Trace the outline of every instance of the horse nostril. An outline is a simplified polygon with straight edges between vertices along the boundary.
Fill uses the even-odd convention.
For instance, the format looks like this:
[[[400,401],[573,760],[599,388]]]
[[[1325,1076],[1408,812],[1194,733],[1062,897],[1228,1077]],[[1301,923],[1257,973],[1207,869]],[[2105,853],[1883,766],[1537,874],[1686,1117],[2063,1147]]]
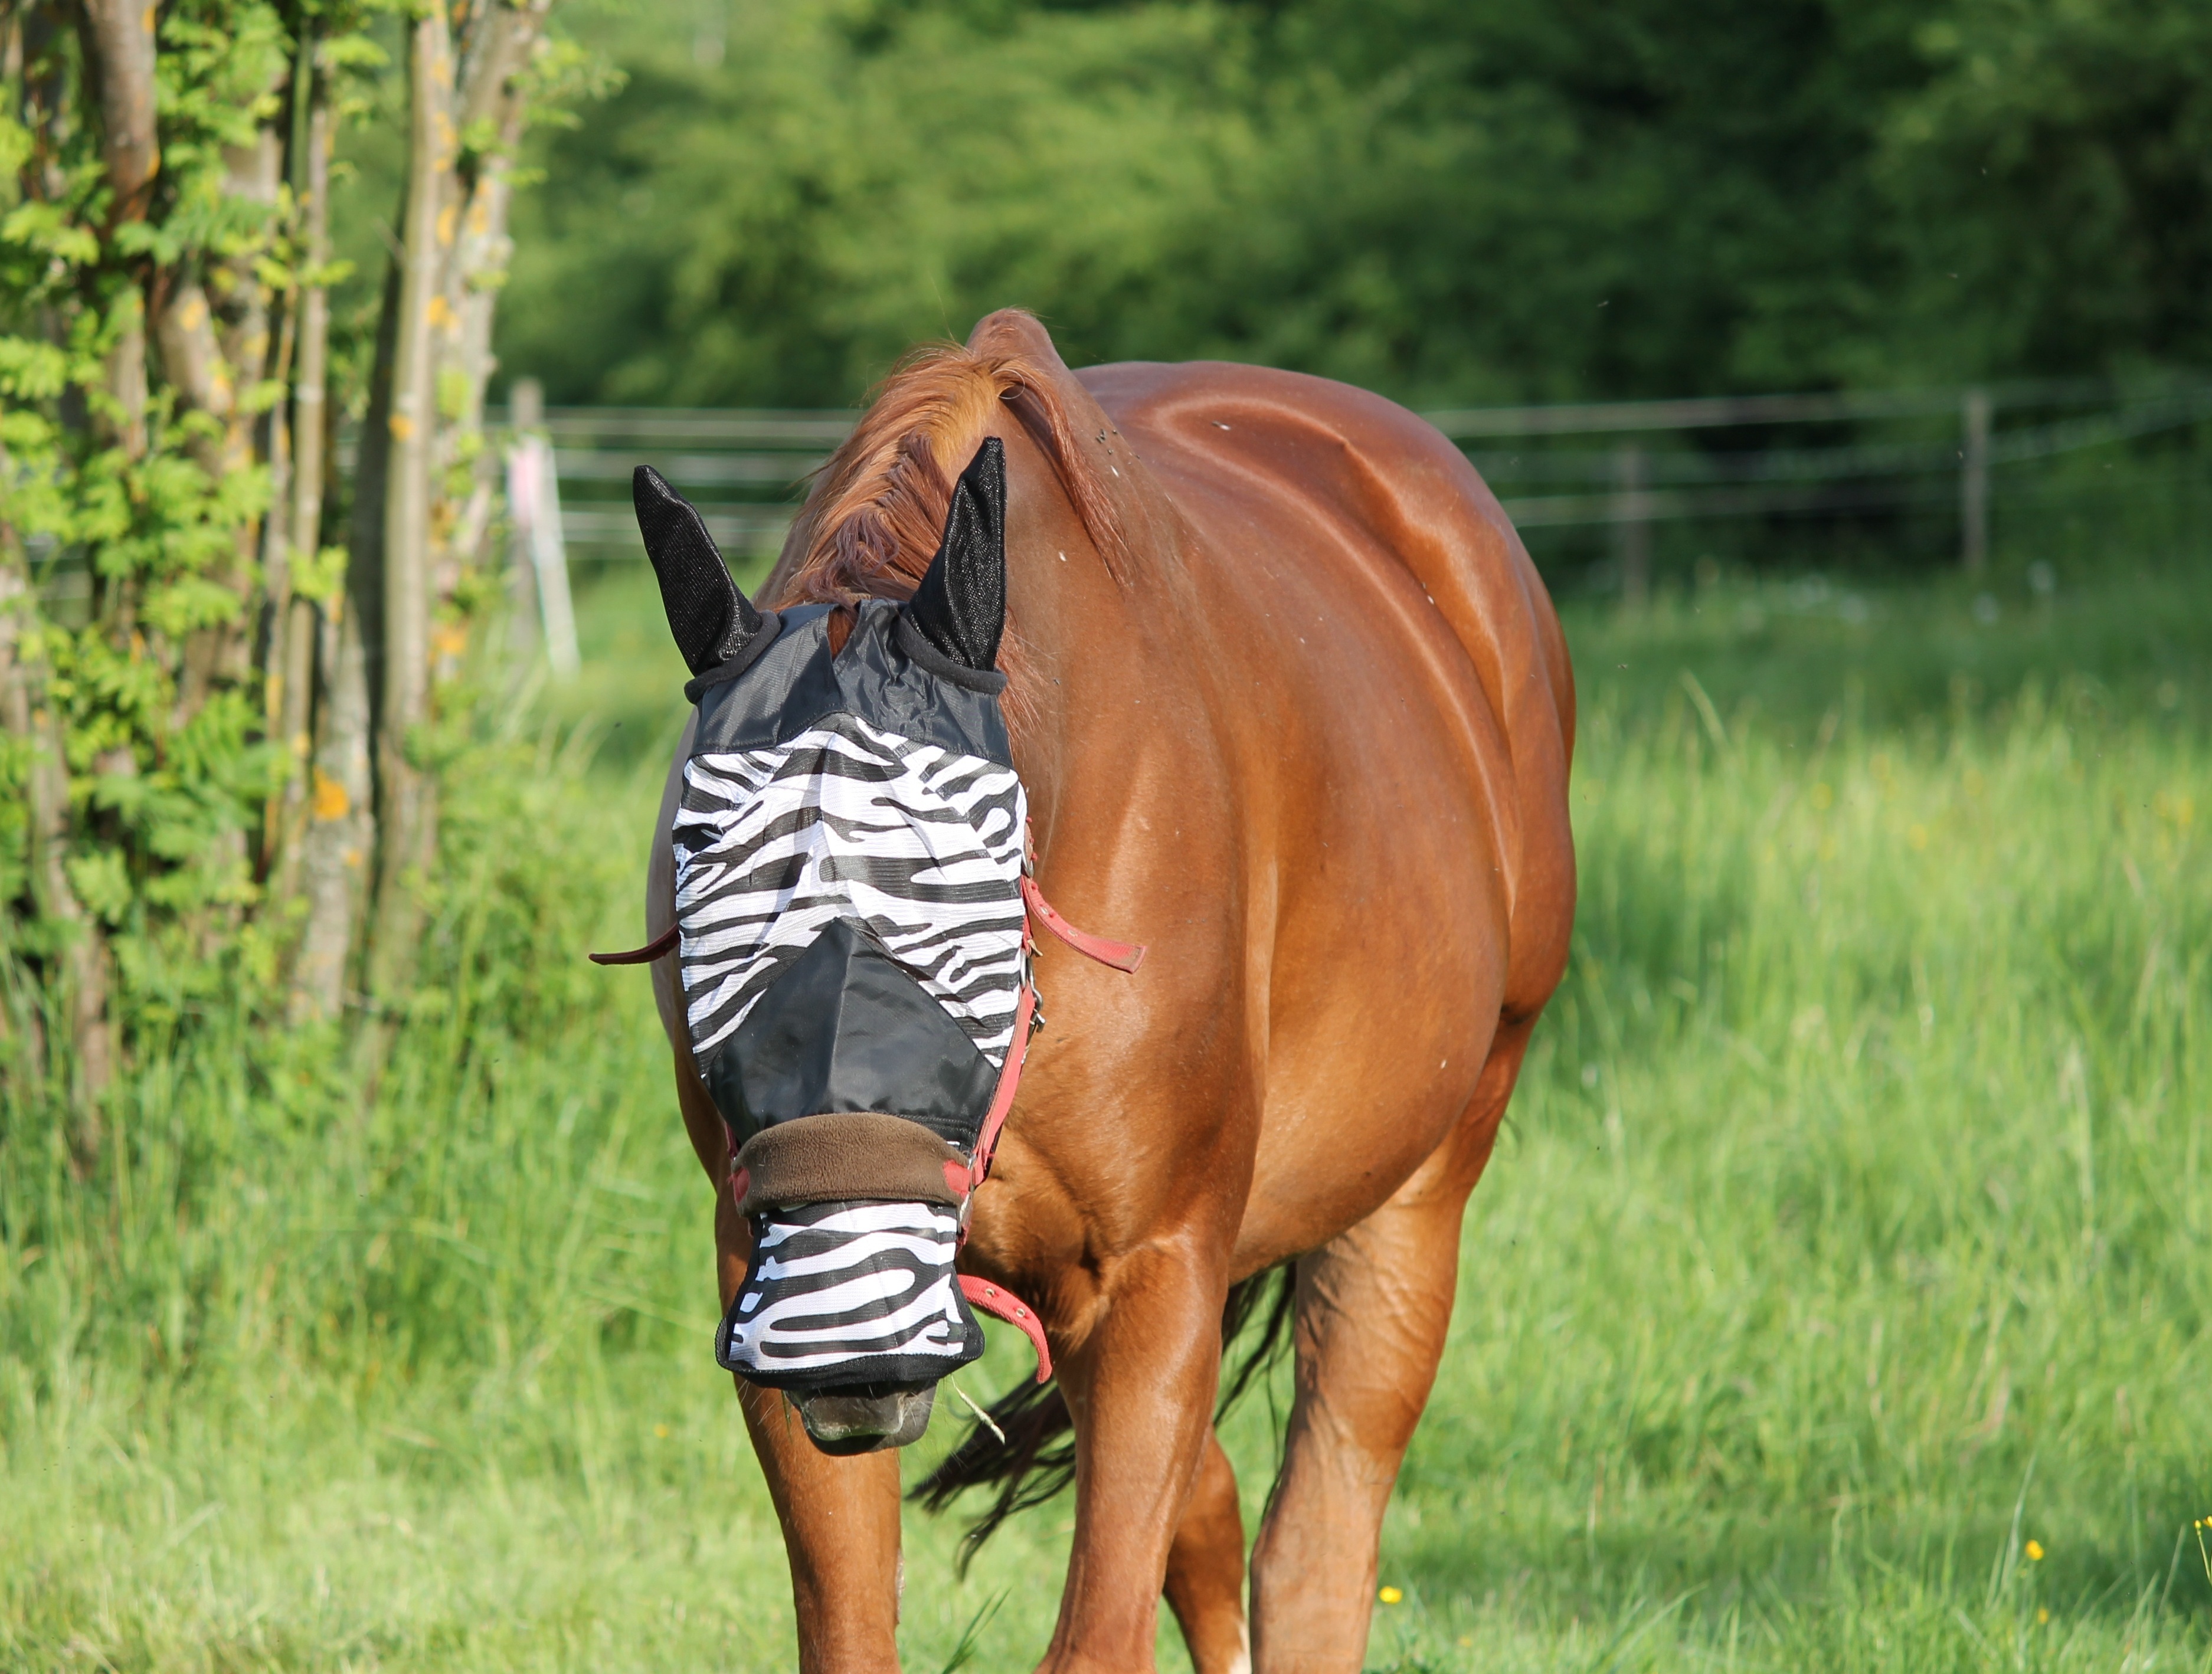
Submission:
[[[817,1448],[826,1453],[841,1456],[902,1447],[919,1440],[927,1430],[933,1404],[934,1382],[923,1384],[866,1384],[833,1387],[790,1397]]]

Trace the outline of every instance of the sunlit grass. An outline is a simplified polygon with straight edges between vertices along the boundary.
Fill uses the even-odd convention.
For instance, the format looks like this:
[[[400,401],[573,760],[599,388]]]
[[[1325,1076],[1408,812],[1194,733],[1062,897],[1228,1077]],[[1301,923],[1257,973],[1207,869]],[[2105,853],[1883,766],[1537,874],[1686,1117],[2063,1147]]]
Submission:
[[[1575,959],[1471,1214],[1449,1358],[1388,1523],[1370,1666],[1434,1670],[2212,1668],[2212,1585],[2191,1525],[2212,1507],[2212,1168],[2207,1149],[2212,609],[2194,579],[2114,577],[2092,598],[2003,583],[1995,623],[1971,590],[1709,586],[1626,624],[1592,610],[1571,616],[1585,702],[1574,803],[1584,884]],[[793,1666],[788,1591],[773,1516],[708,1341],[714,1310],[705,1187],[674,1114],[645,980],[580,961],[636,931],[639,872],[665,738],[602,744],[596,767],[526,728],[461,799],[435,976],[371,1103],[331,1042],[223,1034],[134,1083],[127,1149],[94,1181],[74,1182],[33,1120],[10,1113],[0,1155],[0,1666],[545,1669]],[[1027,1666],[1049,1636],[1072,1508],[1063,1501],[1019,1520],[957,1580],[954,1524],[910,1517],[904,1644],[910,1667],[939,1670],[971,1635],[975,1669]],[[665,731],[675,674],[635,575],[580,610],[605,707]],[[1252,1522],[1264,1503],[1276,1413],[1257,1391],[1229,1426]],[[978,1397],[1018,1375],[1018,1343],[963,1380]]]

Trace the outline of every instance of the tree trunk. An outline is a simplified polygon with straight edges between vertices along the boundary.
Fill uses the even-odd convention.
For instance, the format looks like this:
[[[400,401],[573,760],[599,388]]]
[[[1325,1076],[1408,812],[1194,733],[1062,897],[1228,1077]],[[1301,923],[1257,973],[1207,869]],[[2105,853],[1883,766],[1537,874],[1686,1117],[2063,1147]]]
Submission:
[[[441,385],[451,379],[461,392],[460,404],[444,436],[443,458],[454,458],[481,436],[485,394],[495,362],[490,344],[496,304],[513,248],[507,229],[513,192],[513,160],[526,111],[517,81],[539,40],[550,0],[526,0],[520,5],[495,7],[482,15],[468,42],[461,93],[464,132],[491,136],[491,144],[475,160],[455,247],[444,284],[446,327],[439,339]],[[450,589],[462,568],[479,562],[498,488],[494,455],[477,447],[476,476],[469,502],[453,523],[445,584]]]
[[[289,517],[285,561],[317,556],[321,544],[329,314],[328,293],[319,275],[329,259],[328,195],[331,128],[325,90],[313,71],[312,52],[302,49],[299,74],[306,80],[309,106],[293,179],[305,218],[302,257],[307,273],[295,310],[297,317],[297,372],[293,393],[290,506],[271,513],[272,528]],[[278,620],[276,737],[287,758],[283,787],[271,806],[276,861],[270,879],[272,895],[282,903],[298,893],[312,743],[309,731],[318,614],[313,600],[289,596]]]
[[[294,1024],[338,1016],[343,1005],[355,937],[366,898],[365,886],[374,851],[375,825],[372,800],[370,697],[368,658],[359,615],[340,599],[321,625],[322,739],[313,763],[308,824],[301,843],[301,883],[307,904],[307,925],[295,966],[288,1015]]]
[[[414,27],[410,58],[410,145],[388,432],[390,453],[384,498],[382,657],[376,755],[380,854],[368,987],[380,1002],[397,992],[410,976],[421,915],[416,889],[436,843],[434,786],[412,756],[415,731],[428,719],[431,470],[437,422],[434,335],[444,250],[456,232],[448,201],[458,138],[453,114],[453,74],[450,39],[442,3],[434,3]]]
[[[0,1080],[0,1092],[27,1106],[35,1089],[43,1092],[48,1075],[45,1022],[33,994],[19,990],[17,965],[11,950],[0,944],[0,1044],[8,1047],[8,1074]],[[27,750],[33,737],[28,677],[16,654],[23,607],[31,589],[10,530],[6,553],[0,555],[0,731]],[[0,925],[12,925],[13,914],[0,910]]]
[[[110,212],[111,227],[143,219],[150,203],[153,184],[160,166],[155,121],[155,9],[141,0],[82,0],[102,114],[102,152],[106,179],[114,192]]]
[[[194,446],[193,455],[212,476],[222,478],[251,468],[256,458],[255,422],[243,397],[267,375],[283,376],[287,368],[271,364],[270,296],[251,255],[226,261],[210,294],[191,279],[176,287],[158,322],[163,371],[185,404],[220,422],[222,435]],[[172,728],[185,726],[216,691],[252,681],[259,615],[254,607],[266,573],[262,526],[250,519],[237,526],[231,561],[208,575],[239,598],[240,612],[228,621],[197,629],[187,637]],[[227,198],[273,212],[280,199],[282,149],[276,128],[264,124],[251,144],[225,149]],[[270,415],[270,463],[284,466],[283,415]]]
[[[228,434],[235,408],[235,382],[219,346],[212,308],[201,285],[189,280],[175,287],[157,322],[157,335],[165,379],[183,405],[222,422]],[[186,634],[182,649],[180,670],[168,726],[179,731],[199,712],[214,689],[222,668],[228,628],[201,627]],[[237,464],[226,440],[204,437],[189,445],[194,459],[211,477],[219,479]],[[234,566],[219,568],[213,579],[234,586]]]
[[[377,858],[367,988],[380,1002],[398,994],[410,978],[421,927],[420,880],[435,861],[437,789],[414,754],[433,708],[432,610],[475,557],[491,512],[491,483],[480,475],[465,506],[441,514],[442,470],[472,450],[490,367],[489,322],[508,248],[509,160],[524,117],[520,75],[538,43],[549,0],[526,0],[522,5],[471,8],[457,44],[440,4],[418,19],[410,39],[410,147],[400,252],[387,293],[388,355],[379,346],[387,397],[380,412],[374,395],[356,483],[356,564],[374,551],[376,613],[361,612],[374,705]],[[493,138],[462,191],[459,139],[463,129]],[[453,383],[456,410],[441,414],[439,399]],[[366,604],[370,592],[363,577],[355,593]]]
[[[348,539],[349,555],[343,591],[322,618],[318,633],[317,741],[301,867],[310,906],[291,1004],[294,1016],[335,1014],[353,967],[375,869],[374,748],[383,688],[385,485],[391,452],[389,423],[402,267],[397,259],[389,264],[380,307],[367,410],[359,437]],[[361,810],[368,840],[351,865],[341,864],[356,829],[338,822]],[[347,774],[356,761],[362,765],[359,795]],[[331,413],[326,406],[325,435],[327,448]],[[343,804],[328,785],[345,792]]]
[[[107,1012],[109,961],[103,936],[77,900],[66,870],[69,802],[69,782],[61,720],[46,701],[42,669],[21,666],[25,730],[31,745],[26,863],[35,912],[62,931],[61,992],[74,1048],[70,1085],[75,1117],[70,1143],[79,1169],[88,1170],[98,1158],[105,1137],[101,1104],[113,1072],[113,1048]]]
[[[270,408],[264,420],[271,504],[262,525],[258,568],[262,594],[258,655],[265,735],[282,749],[289,736],[284,730],[287,622],[293,594],[289,506],[293,493],[294,446],[289,415],[281,402]],[[299,346],[299,288],[295,282],[283,297],[276,347],[265,359],[263,377],[289,388]],[[286,835],[282,822],[283,798],[281,788],[264,804],[256,876],[267,886],[283,860]],[[268,161],[272,196],[283,174],[280,147]],[[265,143],[277,148],[278,136],[273,127],[263,130]],[[265,336],[267,305],[263,303],[263,331]]]
[[[83,0],[82,40],[100,107],[103,163],[112,196],[109,213],[109,230],[145,218],[160,167],[155,102],[155,9],[141,0]],[[147,346],[143,299],[131,296],[124,305],[131,311],[110,358],[108,386],[121,409],[117,440],[134,459],[146,449]]]
[[[100,928],[79,906],[65,870],[70,785],[61,720],[44,701],[38,672],[26,670],[32,738],[29,851],[32,895],[40,913],[65,925],[64,983],[74,1053],[72,1087],[77,1123],[71,1140],[81,1167],[96,1159],[102,1140],[100,1104],[114,1071],[113,1045],[107,1009],[109,959]],[[102,158],[110,190],[109,229],[145,218],[160,164],[155,103],[155,9],[141,0],[82,0],[81,42],[100,108]],[[145,452],[148,396],[143,294],[127,287],[118,305],[124,312],[124,327],[108,361],[107,384],[118,405],[114,439],[133,459]]]
[[[296,877],[282,882],[305,892],[307,918],[295,967],[288,1012],[293,1023],[337,1016],[342,1010],[374,852],[371,678],[362,613],[343,591],[319,611],[303,598],[293,601],[287,628],[285,737],[301,767],[287,786],[289,854],[297,852]],[[293,547],[306,553],[319,546],[329,415],[325,396],[329,313],[325,288],[312,283],[304,289],[294,424],[296,451],[291,511]],[[328,260],[329,161],[333,132],[327,100],[319,85],[309,117],[305,165],[307,261],[317,269]],[[393,288],[387,284],[386,329],[380,331],[370,416],[356,470],[360,492],[379,506],[387,449],[375,443],[389,410]],[[308,764],[307,694],[318,662],[321,670],[319,747]],[[374,539],[381,542],[381,516],[370,524]],[[353,550],[358,563],[368,543],[356,541]]]
[[[484,392],[495,363],[489,349],[495,306],[512,250],[507,227],[513,191],[512,173],[526,110],[515,82],[538,42],[550,0],[526,0],[520,5],[495,7],[484,17],[471,50],[464,88],[464,130],[495,136],[477,165],[447,289],[455,326],[449,337],[448,363],[466,378],[467,399],[459,422],[466,429],[480,428]]]

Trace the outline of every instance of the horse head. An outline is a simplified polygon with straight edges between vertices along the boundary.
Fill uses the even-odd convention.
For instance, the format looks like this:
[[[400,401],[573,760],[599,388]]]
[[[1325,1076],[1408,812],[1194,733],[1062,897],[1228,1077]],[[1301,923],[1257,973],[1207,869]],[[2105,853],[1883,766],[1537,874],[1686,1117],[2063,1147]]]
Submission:
[[[760,611],[738,589],[698,513],[647,466],[634,474],[635,512],[699,714],[673,826],[680,985],[696,1062],[731,1137],[732,1190],[754,1232],[752,1260],[718,1333],[717,1359],[743,1378],[789,1395],[818,1447],[842,1453],[907,1445],[925,1430],[937,1380],[981,1355],[984,1339],[953,1269],[975,1181],[982,1125],[1027,1013],[1023,874],[1027,813],[1000,704],[1006,677],[995,668],[1006,616],[1005,470],[1002,443],[988,438],[957,482],[938,551],[911,598]]]

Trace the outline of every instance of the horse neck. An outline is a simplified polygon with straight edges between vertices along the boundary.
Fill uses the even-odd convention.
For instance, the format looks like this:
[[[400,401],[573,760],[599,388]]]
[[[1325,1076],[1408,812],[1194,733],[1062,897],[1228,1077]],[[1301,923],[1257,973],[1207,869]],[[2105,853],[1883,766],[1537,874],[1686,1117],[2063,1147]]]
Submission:
[[[1133,549],[1119,579],[1090,537],[1042,457],[1010,446],[1010,464],[1031,475],[1011,481],[1007,543],[1012,673],[1020,690],[1011,694],[1009,724],[1041,846],[1054,835],[1109,841],[1135,810],[1131,802],[1155,795],[1156,767],[1182,737],[1207,731],[1195,612],[1174,584],[1176,573],[1154,533],[1162,519],[1146,506],[1127,520]]]

